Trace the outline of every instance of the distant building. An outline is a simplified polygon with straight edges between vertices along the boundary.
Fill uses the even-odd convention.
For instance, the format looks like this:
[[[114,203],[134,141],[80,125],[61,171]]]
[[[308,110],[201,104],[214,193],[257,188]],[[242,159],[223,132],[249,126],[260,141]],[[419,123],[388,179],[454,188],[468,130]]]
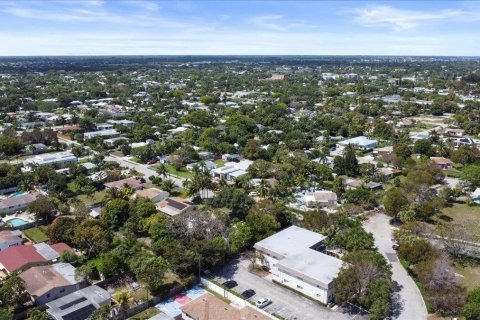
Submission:
[[[325,304],[331,301],[334,293],[333,282],[342,268],[343,262],[338,259],[323,253],[319,252],[326,237],[320,234],[295,226],[291,226],[255,244],[254,247],[263,257],[257,261],[264,265],[272,275],[273,279],[284,285],[289,287]]]
[[[436,165],[442,169],[445,169],[452,168],[454,164],[452,161],[446,158],[442,157],[430,157],[430,161],[431,159]]]
[[[375,148],[377,145],[377,140],[369,139],[367,137],[363,136],[359,136],[357,137],[338,142],[337,146],[341,147],[345,147],[349,145],[353,145],[359,149],[363,150],[367,150]]]
[[[456,128],[447,128],[444,130],[444,134],[450,136],[459,137],[463,137],[465,133],[465,130]]]
[[[33,301],[38,305],[42,305],[67,295],[80,289],[82,286],[83,279],[76,279],[75,274],[75,267],[68,263],[57,263],[50,265],[33,267],[21,273],[20,276],[23,280],[25,284],[25,289],[30,295]]]
[[[111,296],[109,292],[95,285],[89,286],[79,290],[47,303],[46,306],[49,308],[45,311],[55,320],[86,320],[93,312],[101,306],[111,302]]]
[[[84,138],[87,139],[91,139],[97,137],[118,137],[120,134],[117,130],[113,129],[107,129],[105,130],[95,131],[89,132],[85,132],[84,134]]]
[[[49,166],[58,166],[62,167],[67,166],[71,164],[77,163],[78,159],[70,152],[59,152],[57,153],[50,153],[37,155],[24,161],[25,166],[31,165],[36,166],[40,166],[44,165]]]

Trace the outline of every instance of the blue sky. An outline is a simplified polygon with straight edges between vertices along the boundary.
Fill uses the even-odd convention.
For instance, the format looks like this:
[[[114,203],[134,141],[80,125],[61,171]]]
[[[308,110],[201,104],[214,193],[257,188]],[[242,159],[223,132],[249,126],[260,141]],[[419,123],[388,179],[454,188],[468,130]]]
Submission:
[[[1,0],[0,5],[0,56],[23,55],[187,55],[232,54],[245,55],[292,54],[321,55],[480,55],[480,2],[472,1],[265,1],[185,1],[121,0],[15,1]]]

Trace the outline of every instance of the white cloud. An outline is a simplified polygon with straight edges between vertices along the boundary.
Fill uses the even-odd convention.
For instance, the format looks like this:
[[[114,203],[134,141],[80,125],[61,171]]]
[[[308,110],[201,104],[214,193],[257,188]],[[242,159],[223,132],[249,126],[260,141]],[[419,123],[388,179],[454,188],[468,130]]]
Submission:
[[[427,12],[425,11],[420,11],[399,9],[389,6],[385,6],[375,6],[364,8],[354,10],[355,21],[364,26],[370,27],[383,26],[391,27],[398,31],[414,28],[429,23],[447,20],[458,19],[474,20],[479,18],[477,17],[470,12],[459,9],[447,9]]]
[[[246,22],[250,22],[256,26],[270,30],[279,31],[283,31],[287,30],[287,26],[284,24],[282,24],[283,16],[281,15],[265,15],[261,16],[256,16],[251,18]]]

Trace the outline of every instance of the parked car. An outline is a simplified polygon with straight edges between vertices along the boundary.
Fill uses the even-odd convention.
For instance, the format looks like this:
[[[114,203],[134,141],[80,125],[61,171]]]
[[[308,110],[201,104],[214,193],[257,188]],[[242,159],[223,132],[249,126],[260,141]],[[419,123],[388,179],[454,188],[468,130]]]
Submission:
[[[256,293],[253,289],[249,289],[244,291],[243,290],[242,294],[241,294],[244,299],[247,299],[255,295]]]
[[[153,159],[148,161],[147,160],[147,164],[151,165],[157,163],[158,160],[157,159]]]
[[[228,280],[224,282],[223,281],[222,285],[230,289],[235,287],[239,284],[235,281],[233,280]]]
[[[392,246],[392,247],[394,250],[398,250],[399,249],[399,245],[396,243],[395,242]]]
[[[258,192],[252,191],[254,192],[250,192],[248,195],[248,196],[253,197],[257,196],[260,194]]]
[[[259,308],[263,308],[267,306],[272,303],[271,299],[269,298],[261,298],[260,300],[256,301],[256,306]]]

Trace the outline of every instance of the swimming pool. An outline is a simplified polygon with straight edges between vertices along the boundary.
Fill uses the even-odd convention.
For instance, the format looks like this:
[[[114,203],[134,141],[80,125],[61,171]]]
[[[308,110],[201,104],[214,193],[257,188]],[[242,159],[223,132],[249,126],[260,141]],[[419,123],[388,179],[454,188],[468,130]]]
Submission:
[[[29,223],[29,222],[23,219],[19,218],[13,218],[8,220],[5,222],[9,224],[14,228],[22,226]]]
[[[22,191],[18,191],[9,196],[9,198],[12,198],[20,196],[25,194],[26,193]]]

